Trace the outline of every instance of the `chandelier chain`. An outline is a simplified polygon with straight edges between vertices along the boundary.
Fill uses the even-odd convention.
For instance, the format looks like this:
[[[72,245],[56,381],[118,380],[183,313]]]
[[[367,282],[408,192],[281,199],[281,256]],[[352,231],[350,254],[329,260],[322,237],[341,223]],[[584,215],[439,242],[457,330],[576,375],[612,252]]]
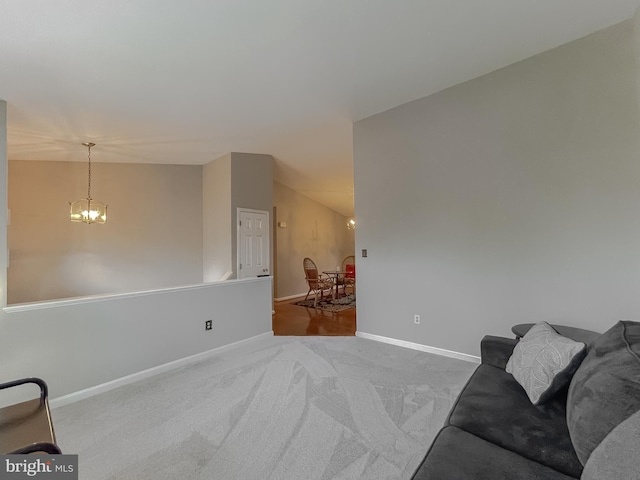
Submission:
[[[91,145],[88,145],[88,194],[87,196],[88,200],[91,200],[91,149]]]
[[[91,179],[92,175],[91,152],[91,148],[96,145],[91,142],[85,142],[81,144],[87,148],[88,171],[87,198],[81,199],[74,202],[69,202],[70,206],[70,220],[73,222],[81,222],[89,224],[96,223],[102,224],[106,223],[107,217],[107,208],[108,206],[99,201],[94,201],[91,197]]]

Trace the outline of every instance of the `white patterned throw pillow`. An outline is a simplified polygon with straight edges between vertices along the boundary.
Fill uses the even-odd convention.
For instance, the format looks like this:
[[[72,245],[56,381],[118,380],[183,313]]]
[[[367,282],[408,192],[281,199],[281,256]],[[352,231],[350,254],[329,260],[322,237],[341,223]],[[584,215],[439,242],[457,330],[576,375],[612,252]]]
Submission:
[[[518,383],[523,387],[532,403],[536,405],[543,403],[568,384],[586,354],[586,347],[584,343],[574,341],[559,334],[547,322],[540,322],[533,326],[517,344],[506,366],[506,371],[512,374]]]

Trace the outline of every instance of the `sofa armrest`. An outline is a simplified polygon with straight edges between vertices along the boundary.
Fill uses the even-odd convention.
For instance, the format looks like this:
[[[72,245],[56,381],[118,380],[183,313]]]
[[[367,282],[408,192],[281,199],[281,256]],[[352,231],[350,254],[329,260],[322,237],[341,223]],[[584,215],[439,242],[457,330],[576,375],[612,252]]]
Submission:
[[[504,370],[509,359],[518,340],[496,336],[486,335],[481,342],[481,360],[482,364],[488,364],[503,369]]]

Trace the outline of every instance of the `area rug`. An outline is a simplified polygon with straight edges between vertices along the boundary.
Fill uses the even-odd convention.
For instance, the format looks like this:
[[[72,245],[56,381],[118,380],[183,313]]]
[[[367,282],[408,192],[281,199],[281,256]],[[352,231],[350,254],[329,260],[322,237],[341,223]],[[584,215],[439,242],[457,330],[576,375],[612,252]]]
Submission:
[[[324,297],[323,299],[319,299],[315,308],[332,312],[338,312],[353,308],[356,308],[356,298],[352,293],[336,299],[329,297]],[[314,308],[314,298],[310,296],[307,300],[298,301],[294,304],[300,306],[310,308]]]

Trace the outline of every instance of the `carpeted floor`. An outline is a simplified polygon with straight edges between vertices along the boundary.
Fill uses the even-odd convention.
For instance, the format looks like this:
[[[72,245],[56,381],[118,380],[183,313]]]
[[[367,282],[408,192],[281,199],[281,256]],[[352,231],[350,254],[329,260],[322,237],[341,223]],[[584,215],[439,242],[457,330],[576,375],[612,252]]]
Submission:
[[[356,297],[352,294],[346,294],[348,295],[334,299],[330,297],[325,297],[322,299],[318,299],[315,307],[314,306],[314,299],[312,296],[306,300],[302,300],[295,303],[295,305],[307,307],[307,308],[316,308],[332,312],[337,312],[352,308],[356,308]]]
[[[80,478],[90,480],[112,479],[141,480],[181,479],[234,480],[300,480],[409,479],[445,419],[456,396],[477,365],[355,337],[269,337],[223,352],[207,360],[53,410],[52,414],[58,441],[64,453],[78,453]]]

